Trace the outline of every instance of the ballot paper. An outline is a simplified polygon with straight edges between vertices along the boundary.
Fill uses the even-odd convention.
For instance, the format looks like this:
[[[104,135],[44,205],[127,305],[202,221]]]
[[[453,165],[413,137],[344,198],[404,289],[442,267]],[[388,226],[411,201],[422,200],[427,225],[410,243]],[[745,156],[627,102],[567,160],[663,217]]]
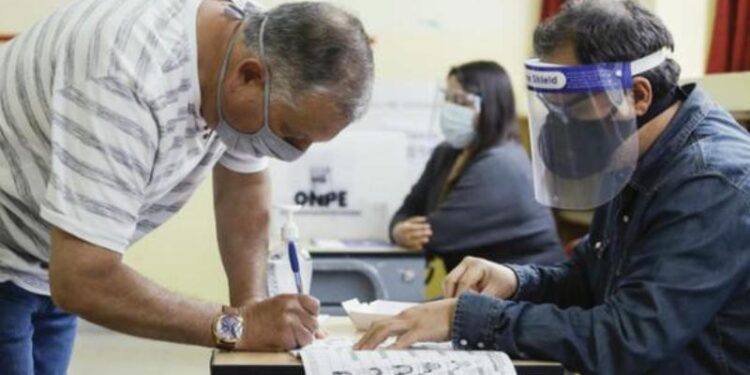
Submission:
[[[310,346],[302,350],[301,355],[306,375],[417,375],[428,374],[432,375],[471,374],[483,375],[494,374],[507,375],[516,374],[514,367],[509,357],[504,352],[490,351],[468,351],[424,350],[419,349],[400,351],[359,351],[336,349],[318,348]]]
[[[407,309],[417,305],[414,303],[398,302],[394,301],[378,300],[368,303],[362,303],[357,299],[353,299],[342,302],[342,306],[356,328],[361,331],[368,330],[374,322],[392,317]]]
[[[351,350],[358,340],[352,337],[338,337],[334,336],[320,339],[316,339],[311,343],[301,349],[296,349],[289,352],[297,357],[301,357],[302,350],[309,349],[323,349],[343,351]],[[409,349],[422,350],[441,350],[445,351],[453,349],[451,342],[420,342],[412,345]],[[384,349],[397,341],[395,337],[391,337],[379,345],[379,349]]]

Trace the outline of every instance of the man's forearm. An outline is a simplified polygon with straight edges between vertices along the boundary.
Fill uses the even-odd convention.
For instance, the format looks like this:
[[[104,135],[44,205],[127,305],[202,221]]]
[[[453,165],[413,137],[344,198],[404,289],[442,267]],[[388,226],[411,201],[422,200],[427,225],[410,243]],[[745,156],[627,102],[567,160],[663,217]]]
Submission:
[[[95,323],[117,331],[141,337],[187,344],[210,346],[214,345],[211,329],[211,322],[221,311],[220,305],[187,298],[165,290],[121,262],[117,254],[84,242],[54,229],[51,269],[51,279],[52,297],[60,307]]]
[[[268,251],[268,227],[270,219],[270,212],[268,207],[270,199],[270,187],[267,172],[243,175],[233,172],[220,165],[214,169],[214,203],[218,241],[223,264],[228,280],[230,292],[230,301],[233,306],[238,306],[248,300],[267,297],[266,266]]]
[[[166,290],[157,285],[123,264],[102,284],[87,288],[89,296],[76,312],[82,318],[117,331],[147,338],[209,347],[215,345],[211,331],[211,322],[221,311],[221,305],[187,298]]]
[[[246,301],[256,299],[265,298],[267,294],[266,269],[267,255],[266,244],[262,247],[254,246],[242,246],[232,247],[225,245],[221,247],[221,254],[228,280],[230,296],[230,303],[234,306],[240,306]]]
[[[217,206],[217,227],[219,247],[224,268],[228,279],[230,295],[230,303],[234,306],[238,306],[251,299],[265,298],[267,294],[266,267],[268,252],[268,223],[271,215],[265,207],[265,203],[254,203],[261,207],[249,208],[242,212],[237,212],[237,207],[225,207],[230,201],[218,201]]]

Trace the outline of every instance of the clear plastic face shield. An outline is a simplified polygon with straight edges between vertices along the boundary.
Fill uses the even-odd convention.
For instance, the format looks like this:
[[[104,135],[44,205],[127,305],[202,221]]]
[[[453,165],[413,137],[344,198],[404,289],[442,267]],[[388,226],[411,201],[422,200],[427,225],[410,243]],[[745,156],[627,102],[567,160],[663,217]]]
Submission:
[[[636,116],[632,91],[633,76],[656,67],[666,60],[666,50],[662,50],[632,62],[608,63],[586,65],[567,66],[544,63],[535,58],[525,63],[527,81],[529,108],[529,118],[535,193],[536,199],[544,205],[564,209],[582,210],[595,208],[611,200],[626,186],[636,167],[639,153]]]

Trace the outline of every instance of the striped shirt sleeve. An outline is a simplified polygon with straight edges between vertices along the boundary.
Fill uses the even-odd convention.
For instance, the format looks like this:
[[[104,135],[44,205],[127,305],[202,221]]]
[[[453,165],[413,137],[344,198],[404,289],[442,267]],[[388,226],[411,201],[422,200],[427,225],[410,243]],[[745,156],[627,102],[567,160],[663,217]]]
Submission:
[[[51,156],[50,169],[45,198],[41,208],[41,217],[52,225],[95,245],[118,252],[123,252],[129,245],[136,228],[139,212],[144,203],[145,190],[150,180],[158,142],[157,126],[150,110],[129,87],[112,78],[93,78],[54,90],[52,99]]]

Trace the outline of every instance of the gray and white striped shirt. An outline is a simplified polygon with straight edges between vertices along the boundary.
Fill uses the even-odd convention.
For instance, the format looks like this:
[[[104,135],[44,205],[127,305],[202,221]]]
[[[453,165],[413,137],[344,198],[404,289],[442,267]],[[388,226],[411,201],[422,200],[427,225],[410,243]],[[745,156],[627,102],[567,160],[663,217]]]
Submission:
[[[31,292],[48,294],[49,230],[55,226],[95,245],[120,252],[164,222],[181,208],[200,182],[218,161],[237,172],[252,173],[266,168],[266,160],[246,155],[230,154],[214,134],[204,139],[205,122],[199,113],[201,99],[197,71],[196,20],[200,0],[79,0],[63,8],[0,48],[0,282],[10,280]]]

